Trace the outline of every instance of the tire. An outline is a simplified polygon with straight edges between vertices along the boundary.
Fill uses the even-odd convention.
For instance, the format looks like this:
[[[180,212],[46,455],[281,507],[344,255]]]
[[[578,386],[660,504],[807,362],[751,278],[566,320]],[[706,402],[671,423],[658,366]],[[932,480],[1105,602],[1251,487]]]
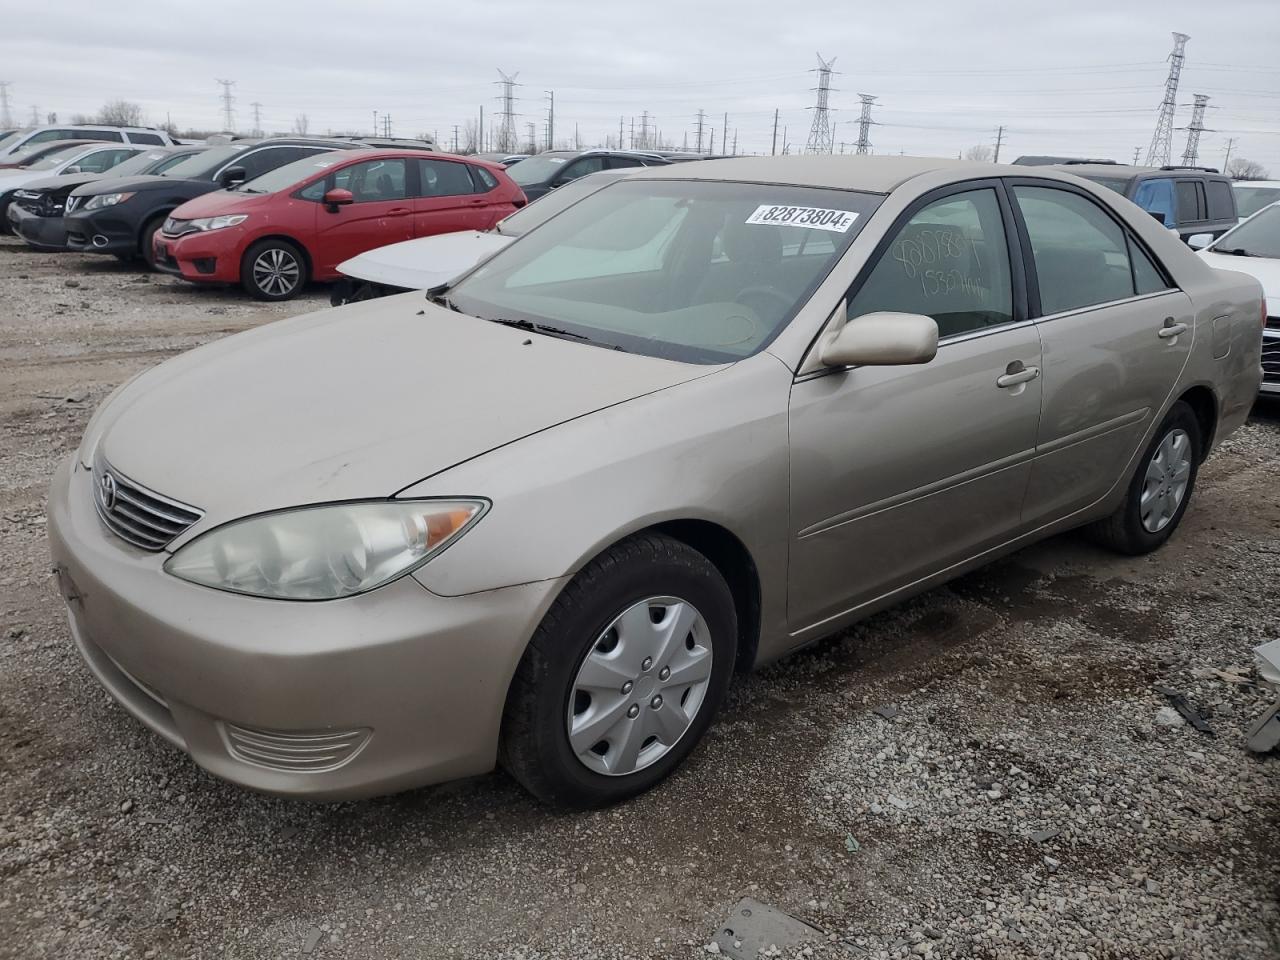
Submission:
[[[621,541],[585,566],[559,596],[536,631],[511,682],[503,720],[498,760],[534,796],[552,805],[581,809],[613,804],[654,787],[680,764],[704,735],[728,690],[737,650],[737,619],[732,595],[722,576],[706,557],[685,544],[662,535],[644,534]],[[576,747],[571,740],[571,725],[578,728]],[[585,748],[598,731],[600,740]],[[653,652],[646,665],[641,656]],[[663,648],[663,636],[673,641]]]
[[[1188,404],[1179,400],[1172,407],[1140,459],[1122,502],[1114,513],[1086,528],[1091,540],[1122,554],[1139,555],[1151,552],[1164,544],[1178,527],[1193,494],[1202,448],[1201,429],[1196,415]],[[1176,491],[1180,482],[1183,488],[1179,496]],[[1144,518],[1144,505],[1151,506]],[[1144,494],[1153,493],[1144,503]]]
[[[137,255],[133,253],[125,253],[117,252],[112,254],[117,260],[123,263],[130,263],[134,261]]]
[[[288,300],[295,297],[304,289],[308,279],[308,271],[306,259],[297,245],[288,240],[269,238],[253,244],[246,252],[242,260],[240,275],[242,288],[256,299],[273,302]]]
[[[154,236],[163,225],[164,217],[155,217],[144,225],[140,235],[140,247],[139,254],[149,270],[157,271],[154,250]]]

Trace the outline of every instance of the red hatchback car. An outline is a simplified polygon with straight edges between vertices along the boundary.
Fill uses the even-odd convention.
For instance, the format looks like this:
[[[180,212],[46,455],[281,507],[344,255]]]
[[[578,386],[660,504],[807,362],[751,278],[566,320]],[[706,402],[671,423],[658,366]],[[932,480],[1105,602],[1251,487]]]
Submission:
[[[174,210],[154,237],[155,262],[159,268],[198,283],[239,283],[257,299],[277,301],[295,297],[309,280],[338,280],[336,265],[362,252],[399,241],[462,230],[486,230],[526,203],[524,194],[499,165],[469,157],[385,149],[328,152],[288,164],[238,186],[197,197]]]

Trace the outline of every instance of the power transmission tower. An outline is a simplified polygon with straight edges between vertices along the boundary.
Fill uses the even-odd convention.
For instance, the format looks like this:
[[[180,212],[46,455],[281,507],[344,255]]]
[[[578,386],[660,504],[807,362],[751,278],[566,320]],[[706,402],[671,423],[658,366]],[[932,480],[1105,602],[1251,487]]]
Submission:
[[[776,107],[774,117],[772,138],[771,155],[777,155],[777,139],[778,129],[779,111]]]
[[[498,98],[501,104],[499,130],[495,150],[512,153],[518,148],[515,120],[514,103],[514,89],[517,85],[516,80],[518,73],[509,76],[498,70],[501,79],[495,82],[503,88]]]
[[[230,133],[235,132],[234,96],[231,88],[237,83],[233,80],[216,79],[216,82],[223,87],[221,98],[223,105],[223,115],[225,132]]]
[[[555,105],[554,98],[554,91],[545,91],[548,101],[548,105],[546,127],[547,132],[546,149],[550,150],[554,148]]]
[[[833,139],[829,116],[829,95],[831,91],[831,80],[835,58],[825,62],[818,53],[819,66],[812,71],[818,73],[818,85],[815,89],[817,93],[817,103],[811,108],[814,112],[808,141],[805,148],[806,153],[833,153]]]
[[[1181,163],[1185,166],[1194,166],[1198,160],[1198,149],[1200,136],[1206,129],[1203,125],[1204,115],[1210,96],[1201,94],[1193,94],[1194,103],[1191,123],[1185,128],[1188,132],[1186,145]]]
[[[998,127],[997,136],[995,143],[995,148],[993,162],[998,164],[1001,148],[1003,143],[1005,127],[1002,125]]]
[[[33,105],[31,108],[30,126],[40,126],[39,113],[39,107]]]
[[[624,149],[624,117],[620,116],[619,119],[619,123],[617,145],[617,149],[621,150]]]
[[[0,126],[7,128],[14,126],[12,117],[9,96],[9,88],[13,81],[0,81]]]
[[[1169,57],[1170,67],[1156,125],[1146,158],[1146,165],[1151,166],[1163,166],[1170,162],[1173,124],[1177,104],[1176,100],[1177,90],[1185,57],[1184,49],[1190,35],[1174,32],[1173,36],[1175,41],[1174,48]]]
[[[871,118],[871,109],[877,97],[864,94],[858,94],[862,104],[862,108],[859,120],[859,133],[855,153],[860,154],[869,154],[871,145],[869,139],[870,128],[874,123]]]
[[[1229,174],[1229,167],[1230,157],[1237,138],[1228,138],[1226,142],[1226,146],[1224,159],[1223,172]]]
[[[648,110],[642,112],[641,122],[640,143],[640,149],[650,149],[648,129]]]
[[[527,121],[526,126],[528,140],[527,147],[530,153],[537,153],[536,123]]]
[[[739,133],[738,128],[735,127],[732,150],[731,152],[733,156],[736,156],[738,152],[738,135]]]
[[[705,113],[703,109],[699,109],[697,116],[697,127],[696,144],[695,149],[700,155],[703,151],[703,138],[705,119]]]
[[[383,117],[383,136],[389,139],[392,137],[392,121],[390,113],[386,113]]]
[[[262,104],[256,101],[251,103],[254,114],[254,136],[262,137],[263,133],[261,122],[261,110]]]

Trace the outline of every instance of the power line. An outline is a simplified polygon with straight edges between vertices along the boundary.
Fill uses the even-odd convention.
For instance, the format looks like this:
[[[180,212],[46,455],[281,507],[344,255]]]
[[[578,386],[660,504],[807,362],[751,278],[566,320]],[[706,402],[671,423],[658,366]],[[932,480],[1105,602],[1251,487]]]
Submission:
[[[871,145],[869,138],[870,127],[875,123],[871,118],[871,109],[877,97],[860,93],[858,95],[861,101],[862,108],[859,120],[859,133],[855,153],[860,154],[869,154]]]
[[[232,92],[232,88],[237,82],[233,80],[216,79],[216,82],[222,86],[223,90],[221,97],[223,103],[224,125],[225,132],[231,133],[235,131],[235,117],[233,105],[235,98]]]
[[[1174,48],[1168,59],[1170,65],[1156,126],[1147,155],[1146,161],[1148,166],[1166,166],[1170,161],[1173,125],[1177,104],[1176,100],[1177,90],[1185,57],[1185,47],[1190,35],[1174,32],[1173,36],[1174,40]]]
[[[1203,120],[1209,97],[1203,94],[1193,94],[1194,103],[1192,118],[1187,128],[1188,133],[1186,145],[1181,163],[1185,166],[1194,166],[1198,160],[1198,149],[1201,133],[1205,131]]]
[[[813,108],[814,113],[808,141],[805,148],[807,153],[833,153],[833,139],[829,116],[829,95],[831,91],[831,80],[835,58],[825,62],[819,52],[817,56],[819,65],[813,72],[818,73],[817,100]]]

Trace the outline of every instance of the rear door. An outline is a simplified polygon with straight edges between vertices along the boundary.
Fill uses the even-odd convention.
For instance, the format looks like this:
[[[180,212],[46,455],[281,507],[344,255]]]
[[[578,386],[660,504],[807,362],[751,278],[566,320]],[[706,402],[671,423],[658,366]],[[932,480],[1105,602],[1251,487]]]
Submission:
[[[315,257],[318,276],[331,275],[339,263],[367,250],[413,238],[413,199],[408,188],[409,161],[403,158],[380,158],[353,163],[336,170],[325,179],[325,189],[345,189],[351,192],[354,202],[332,208],[319,203],[317,207]]]
[[[1029,297],[1043,346],[1043,395],[1036,458],[1028,487],[1025,514],[1029,525],[1039,526],[1093,505],[1129,474],[1129,464],[1172,391],[1189,356],[1195,330],[1191,300],[1176,288],[1151,254],[1110,211],[1085,192],[1065,184],[1016,179],[1010,187],[1030,252]]]
[[[849,323],[870,312],[900,312],[930,315],[939,325],[938,355],[927,364],[830,369],[796,380],[790,399],[791,525],[788,609],[793,632],[821,624],[1012,539],[1021,528],[1020,511],[1034,452],[1041,401],[1041,348],[1035,325],[1027,318],[1020,248],[1006,239],[1015,236],[1009,205],[997,181],[980,181],[932,194],[894,228],[848,296]],[[782,236],[783,251],[794,242]]]
[[[417,179],[416,195],[412,202],[413,211],[412,224],[413,236],[422,237],[464,230],[486,230],[504,214],[494,213],[488,191],[478,193],[468,163],[431,157],[423,157],[414,159]]]

